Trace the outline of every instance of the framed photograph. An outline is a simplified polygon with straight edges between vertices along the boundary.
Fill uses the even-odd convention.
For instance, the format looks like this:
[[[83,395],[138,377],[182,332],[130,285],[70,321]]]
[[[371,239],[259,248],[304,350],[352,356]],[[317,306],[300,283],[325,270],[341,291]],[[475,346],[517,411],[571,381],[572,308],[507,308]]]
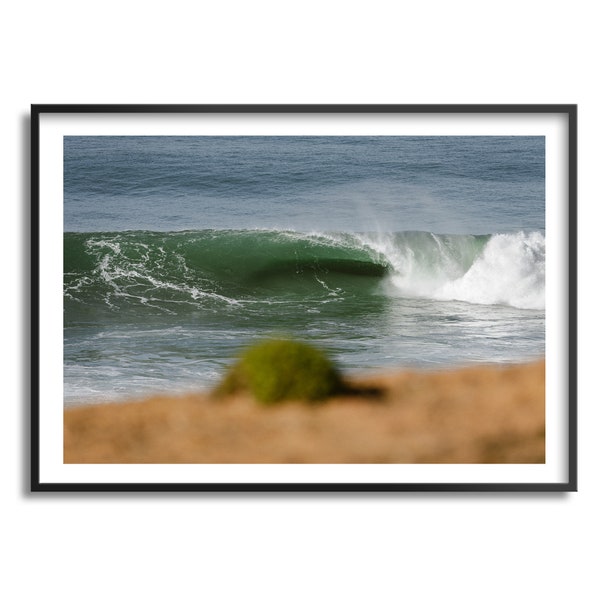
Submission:
[[[577,106],[568,105],[33,105],[31,111],[31,270],[32,310],[31,491],[373,491],[576,491],[576,314]]]

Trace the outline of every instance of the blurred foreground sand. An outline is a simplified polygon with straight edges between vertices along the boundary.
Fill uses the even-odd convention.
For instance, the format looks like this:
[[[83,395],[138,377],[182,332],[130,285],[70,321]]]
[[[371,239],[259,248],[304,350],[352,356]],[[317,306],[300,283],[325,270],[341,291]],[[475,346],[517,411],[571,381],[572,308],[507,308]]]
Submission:
[[[545,459],[545,361],[535,363],[506,367],[474,367],[442,372],[401,371],[351,380],[358,393],[314,405],[293,402],[271,407],[262,407],[245,395],[217,400],[204,395],[161,396],[142,401],[96,405],[67,409],[64,413],[64,463],[543,463]]]

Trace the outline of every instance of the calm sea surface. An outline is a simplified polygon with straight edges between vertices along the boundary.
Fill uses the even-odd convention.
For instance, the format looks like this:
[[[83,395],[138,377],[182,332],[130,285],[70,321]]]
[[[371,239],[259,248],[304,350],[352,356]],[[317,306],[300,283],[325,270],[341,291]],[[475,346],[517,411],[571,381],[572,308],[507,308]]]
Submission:
[[[99,402],[155,392],[209,388],[244,346],[270,335],[291,335],[324,348],[346,373],[401,366],[436,368],[482,362],[507,363],[542,357],[545,349],[545,143],[543,137],[64,137],[64,368],[65,404]]]

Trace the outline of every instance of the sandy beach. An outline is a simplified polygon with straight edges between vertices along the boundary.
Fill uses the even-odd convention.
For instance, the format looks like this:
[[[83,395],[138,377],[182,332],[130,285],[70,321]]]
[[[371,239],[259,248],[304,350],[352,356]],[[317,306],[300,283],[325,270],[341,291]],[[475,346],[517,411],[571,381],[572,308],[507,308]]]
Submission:
[[[66,409],[64,413],[64,463],[471,463],[543,463],[545,459],[545,361],[534,363],[504,367],[480,366],[440,372],[410,371],[387,372],[349,381],[355,392],[313,405],[293,401],[270,407],[259,406],[250,396],[242,394],[220,399],[204,394],[154,396],[145,400],[83,406]]]

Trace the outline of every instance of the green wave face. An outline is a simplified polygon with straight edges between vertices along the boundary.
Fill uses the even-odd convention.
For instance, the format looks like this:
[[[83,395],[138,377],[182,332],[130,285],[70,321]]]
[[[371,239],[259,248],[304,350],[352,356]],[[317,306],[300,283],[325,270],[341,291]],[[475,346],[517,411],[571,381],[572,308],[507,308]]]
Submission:
[[[385,257],[359,244],[350,236],[329,237],[267,231],[210,231],[164,233],[144,232],[101,233],[66,233],[64,239],[64,288],[66,304],[73,310],[93,307],[116,311],[125,309],[178,311],[210,309],[252,301],[275,299],[282,296],[326,296],[335,293],[367,294],[390,269]]]

